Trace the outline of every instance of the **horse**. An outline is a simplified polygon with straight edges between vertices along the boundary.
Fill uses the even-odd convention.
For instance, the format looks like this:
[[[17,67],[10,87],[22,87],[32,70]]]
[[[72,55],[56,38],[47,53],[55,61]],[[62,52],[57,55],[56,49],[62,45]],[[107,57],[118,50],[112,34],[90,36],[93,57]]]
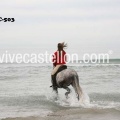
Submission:
[[[66,98],[68,98],[68,93],[69,95],[71,91],[69,87],[67,87],[71,85],[74,89],[78,99],[78,102],[80,99],[80,102],[83,102],[83,93],[82,89],[79,84],[79,77],[77,73],[74,69],[65,69],[61,71],[56,74],[56,85],[57,85],[55,90],[53,87],[53,91],[55,91],[58,95],[58,88],[62,88],[67,90],[67,92],[65,94]]]

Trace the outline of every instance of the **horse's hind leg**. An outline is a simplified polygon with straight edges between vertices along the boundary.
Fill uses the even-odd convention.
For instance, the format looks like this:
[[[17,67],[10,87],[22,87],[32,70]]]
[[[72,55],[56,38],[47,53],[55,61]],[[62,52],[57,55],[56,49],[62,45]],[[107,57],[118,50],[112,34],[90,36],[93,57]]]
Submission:
[[[67,90],[67,92],[65,94],[66,98],[68,98],[68,93],[69,95],[71,91],[70,88],[67,87],[63,88]]]

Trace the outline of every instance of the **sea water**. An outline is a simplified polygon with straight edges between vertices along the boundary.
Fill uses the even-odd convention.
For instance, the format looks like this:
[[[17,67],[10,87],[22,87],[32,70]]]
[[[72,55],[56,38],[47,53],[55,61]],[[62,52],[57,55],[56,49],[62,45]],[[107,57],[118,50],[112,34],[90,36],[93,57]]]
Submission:
[[[52,90],[53,89],[49,87],[51,84],[51,78],[50,73],[51,75],[52,65],[50,64],[15,64],[17,63],[9,64],[0,64],[0,119],[5,118],[23,117],[30,116],[44,116],[55,111],[64,110],[64,109],[81,108],[90,109],[88,108],[93,108],[97,110],[109,110],[116,111],[120,112],[120,61],[117,60],[117,63],[115,60],[110,64],[68,64],[68,68],[70,68],[76,70],[79,76],[79,83],[81,87],[83,90],[85,99],[84,104],[81,105],[78,101],[75,94],[74,89],[70,86],[71,91],[72,91],[67,100],[64,94],[65,94],[66,90],[62,89],[58,89],[59,93],[57,97],[57,98]]]

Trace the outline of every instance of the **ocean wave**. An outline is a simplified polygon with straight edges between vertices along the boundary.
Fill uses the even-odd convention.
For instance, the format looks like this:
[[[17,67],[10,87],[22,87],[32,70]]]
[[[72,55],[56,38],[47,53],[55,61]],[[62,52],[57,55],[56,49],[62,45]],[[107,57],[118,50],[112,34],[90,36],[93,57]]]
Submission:
[[[120,93],[103,93],[105,94],[101,93],[91,93],[90,95],[89,93],[89,98],[90,96],[91,101],[109,101],[120,102]]]

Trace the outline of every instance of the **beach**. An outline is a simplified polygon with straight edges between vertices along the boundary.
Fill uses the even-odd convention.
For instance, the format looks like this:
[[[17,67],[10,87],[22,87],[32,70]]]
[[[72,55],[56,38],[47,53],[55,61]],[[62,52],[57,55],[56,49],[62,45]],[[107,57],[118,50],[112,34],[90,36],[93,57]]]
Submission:
[[[34,117],[36,116],[32,117],[34,116],[29,117],[25,117],[21,118],[21,117],[16,118],[12,118],[2,119],[3,120],[64,120],[62,119],[67,120],[97,120],[95,119],[100,120],[108,120],[106,119],[113,120],[119,120],[120,116],[119,112],[120,114],[120,112],[116,111],[113,112],[112,110],[103,110],[87,109],[89,110],[81,109],[81,111],[78,107],[78,109],[74,109],[64,110],[63,112],[63,110],[56,112],[55,112],[51,114],[47,114],[49,115],[42,117],[38,116]]]
[[[120,120],[120,0],[1,0],[0,3],[0,120]],[[67,69],[58,74],[57,68],[62,65],[67,65]],[[58,87],[64,87],[62,88],[58,88],[58,94],[55,94],[54,87],[56,89],[55,81]],[[57,82],[55,80],[56,77]]]

